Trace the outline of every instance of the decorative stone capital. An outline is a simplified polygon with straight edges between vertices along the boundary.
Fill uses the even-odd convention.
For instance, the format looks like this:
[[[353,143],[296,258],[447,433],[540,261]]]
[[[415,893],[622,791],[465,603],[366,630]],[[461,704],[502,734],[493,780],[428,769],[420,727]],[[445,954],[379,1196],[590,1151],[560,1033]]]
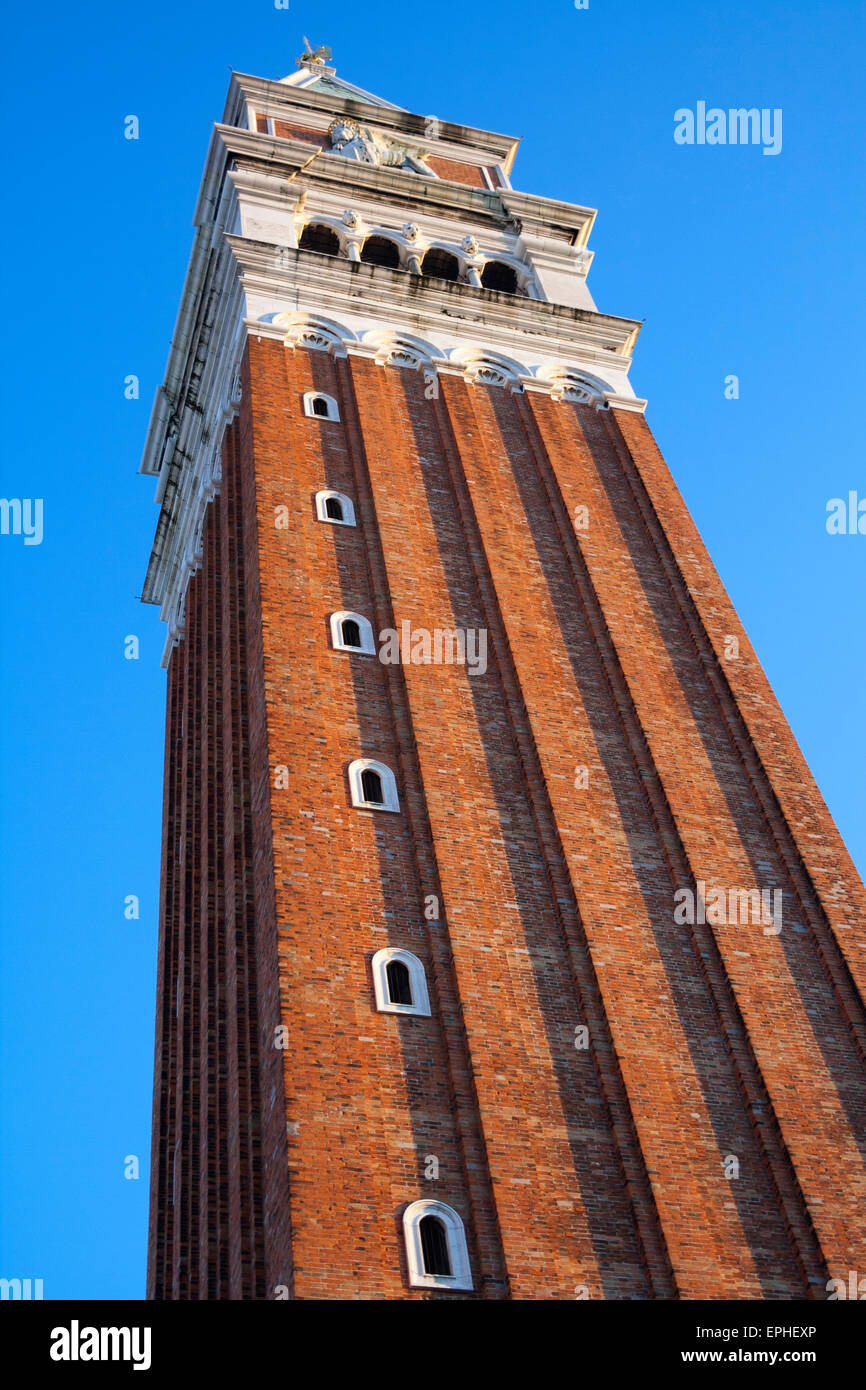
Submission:
[[[289,324],[283,337],[284,346],[293,348],[297,347],[328,352],[332,356],[346,356],[345,346],[340,338],[325,328],[307,323],[298,322]]]
[[[551,398],[557,401],[573,401],[581,403],[590,404],[597,402],[597,397],[586,387],[565,381],[556,381],[551,386],[550,392]]]
[[[376,363],[383,366],[387,365],[414,370],[418,370],[424,362],[423,358],[408,348],[398,345],[384,345],[376,352],[375,359]]]
[[[504,387],[517,385],[508,374],[492,365],[481,362],[471,362],[466,365],[463,374],[464,380],[470,384],[494,385]]]
[[[365,354],[372,353],[376,363],[383,366],[392,366],[412,370],[426,369],[432,367],[435,350],[423,340],[400,334],[386,331],[374,331],[365,337],[364,341],[352,350]]]

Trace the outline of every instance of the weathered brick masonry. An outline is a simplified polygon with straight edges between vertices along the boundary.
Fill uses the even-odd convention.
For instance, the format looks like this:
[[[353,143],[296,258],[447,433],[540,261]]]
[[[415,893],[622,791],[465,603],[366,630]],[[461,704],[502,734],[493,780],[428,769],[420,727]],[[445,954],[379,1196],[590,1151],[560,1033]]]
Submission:
[[[251,337],[246,351],[240,415],[224,435],[221,493],[207,509],[200,568],[187,589],[185,632],[169,663],[154,1165],[148,1296],[159,1298],[450,1298],[823,1298],[827,1278],[866,1268],[864,891],[642,416],[442,376],[431,399],[421,373]],[[458,665],[393,665],[332,649],[327,618],[344,608],[383,628],[486,628],[490,652],[483,676]],[[475,1289],[442,1293],[409,1287],[399,1219],[406,1204],[422,1196],[449,1203],[465,1223]],[[779,935],[753,925],[674,925],[673,893],[695,883],[782,888],[785,915]],[[423,960],[430,989],[430,1018],[376,1012],[369,960],[382,945],[405,946]],[[397,773],[399,815],[352,807],[346,767],[356,757],[375,757]],[[356,528],[317,522],[314,495],[325,487],[355,500]],[[302,394],[315,389],[337,399],[340,422],[306,417]],[[739,1178],[725,1177],[726,1157],[737,1157]]]
[[[339,79],[322,47],[279,82],[233,73],[223,119],[214,129],[195,212],[196,235],[164,379],[154,404],[141,470],[156,479],[160,513],[143,593],[167,622],[168,694],[148,1296],[161,1299],[823,1299],[829,1282],[866,1269],[866,897],[842,843],[646,424],[628,374],[640,324],[598,311],[586,283],[593,210],[512,188],[513,137],[416,114]],[[333,645],[330,617],[344,611],[384,631],[485,633],[488,665],[390,663]],[[713,889],[782,895],[775,923],[674,914],[678,894]],[[387,946],[412,953],[427,979],[430,1015],[383,991],[372,958]],[[354,805],[350,765],[366,757],[393,771],[400,810]],[[435,1202],[448,1261],[403,1229]],[[352,501],[357,525],[322,524],[315,495],[328,488]]]

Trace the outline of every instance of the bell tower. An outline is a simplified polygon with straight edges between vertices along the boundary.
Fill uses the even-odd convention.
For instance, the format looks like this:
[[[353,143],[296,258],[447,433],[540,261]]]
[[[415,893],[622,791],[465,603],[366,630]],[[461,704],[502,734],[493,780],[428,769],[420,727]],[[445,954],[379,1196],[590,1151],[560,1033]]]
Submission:
[[[628,376],[639,323],[598,311],[587,286],[593,210],[513,189],[514,138],[407,111],[338,77],[329,50],[308,48],[283,81],[233,74],[223,119],[213,130],[195,214],[195,239],[164,382],[154,404],[141,470],[157,479],[159,518],[143,596],[166,621],[167,715],[148,1294],[155,1299],[823,1299],[829,1280],[866,1267],[865,893],[650,431]]]

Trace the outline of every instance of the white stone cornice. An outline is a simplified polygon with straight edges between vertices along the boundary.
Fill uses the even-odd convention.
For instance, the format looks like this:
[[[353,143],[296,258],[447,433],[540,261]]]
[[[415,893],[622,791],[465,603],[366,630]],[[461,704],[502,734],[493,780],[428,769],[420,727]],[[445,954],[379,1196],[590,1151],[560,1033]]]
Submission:
[[[259,317],[284,296],[297,305],[299,296],[313,311],[313,304],[342,322],[357,311],[358,299],[377,302],[376,318],[397,326],[403,319],[407,331],[414,332],[412,325],[436,324],[444,314],[452,323],[482,323],[486,334],[522,335],[570,344],[584,352],[617,355],[617,370],[628,364],[626,353],[640,326],[636,321],[520,296],[480,289],[460,283],[415,276],[408,272],[364,264],[230,235],[228,241],[241,269],[249,317]]]
[[[584,245],[596,215],[593,209],[505,189],[483,189],[444,180],[433,180],[409,170],[372,165],[351,161],[325,150],[313,149],[308,142],[288,137],[277,137],[218,123],[214,129],[214,140],[220,142],[229,158],[258,162],[276,173],[283,168],[291,176],[309,164],[311,176],[363,192],[366,188],[379,203],[391,196],[416,208],[424,207],[471,211],[477,216],[485,214],[502,223],[511,223],[518,233],[525,228],[528,235],[544,228],[555,230],[579,247]]]
[[[252,337],[275,339],[288,347],[327,351],[330,355],[367,358],[381,365],[423,371],[426,376],[445,375],[457,376],[470,383],[501,385],[513,391],[532,391],[550,395],[555,401],[570,401],[642,411],[647,403],[612,390],[608,382],[572,363],[543,362],[531,367],[509,356],[494,353],[478,342],[451,344],[416,338],[391,327],[373,327],[358,334],[346,325],[299,311],[281,313],[265,321],[246,319],[245,328]]]
[[[515,137],[410,112],[394,105],[380,105],[331,92],[327,94],[284,82],[274,82],[247,74],[233,73],[232,81],[239,97],[263,113],[293,124],[309,123],[317,118],[326,126],[337,114],[356,119],[425,148],[432,156],[449,149],[453,151],[448,157],[465,162],[476,162],[482,158],[492,165],[502,165],[509,171],[519,142]]]
[[[240,199],[246,207],[262,208],[271,211],[283,208],[294,212],[303,200],[305,191],[302,186],[288,181],[284,176],[277,176],[264,170],[243,166],[235,166],[228,170],[228,175]]]
[[[632,396],[621,396],[610,393],[606,398],[605,403],[608,408],[622,410],[637,413],[644,413],[648,404],[648,400]]]
[[[508,189],[501,192],[499,196],[503,208],[507,215],[529,231],[546,227],[564,232],[580,246],[585,244],[593,225],[597,211],[583,206]]]

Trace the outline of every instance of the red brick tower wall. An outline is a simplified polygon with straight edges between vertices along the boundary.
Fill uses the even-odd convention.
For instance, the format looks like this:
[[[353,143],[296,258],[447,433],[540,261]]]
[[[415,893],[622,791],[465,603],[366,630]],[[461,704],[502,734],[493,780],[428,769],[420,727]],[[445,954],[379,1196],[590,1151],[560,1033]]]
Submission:
[[[261,644],[259,613],[247,610],[240,432],[237,422],[227,430],[222,452],[222,492],[208,508],[203,532],[201,569],[190,581],[185,602],[185,636],[172,653],[168,674],[161,921],[158,968],[155,1086],[147,1296],[158,1299],[265,1298],[263,1232],[265,1205],[261,1092],[269,1077],[259,1042],[261,1002],[273,998],[276,970],[272,912],[257,911],[251,761],[256,744],[250,726],[263,724],[262,682],[250,682],[248,648]]]
[[[441,1298],[807,1298],[866,1263],[863,889],[643,418],[442,377],[430,401],[421,373],[251,340],[240,417],[226,438],[223,493],[208,511],[202,566],[187,595],[187,631],[171,663],[149,1295],[156,1297]],[[474,677],[461,665],[396,665],[332,650],[327,617],[343,608],[382,628],[486,629],[489,668]],[[409,1288],[399,1220],[405,1204],[423,1196],[449,1203],[466,1224],[474,1292],[444,1293]],[[674,925],[674,892],[695,885],[783,890],[783,927],[777,936],[756,925]],[[425,963],[431,1018],[376,1012],[369,959],[384,945],[407,947]],[[399,815],[353,808],[345,770],[355,757],[376,757],[397,774]],[[320,524],[313,499],[325,487],[354,499],[356,528]],[[305,417],[302,393],[316,388],[339,401],[340,423]],[[189,1132],[176,1133],[176,1116],[188,1105]]]

